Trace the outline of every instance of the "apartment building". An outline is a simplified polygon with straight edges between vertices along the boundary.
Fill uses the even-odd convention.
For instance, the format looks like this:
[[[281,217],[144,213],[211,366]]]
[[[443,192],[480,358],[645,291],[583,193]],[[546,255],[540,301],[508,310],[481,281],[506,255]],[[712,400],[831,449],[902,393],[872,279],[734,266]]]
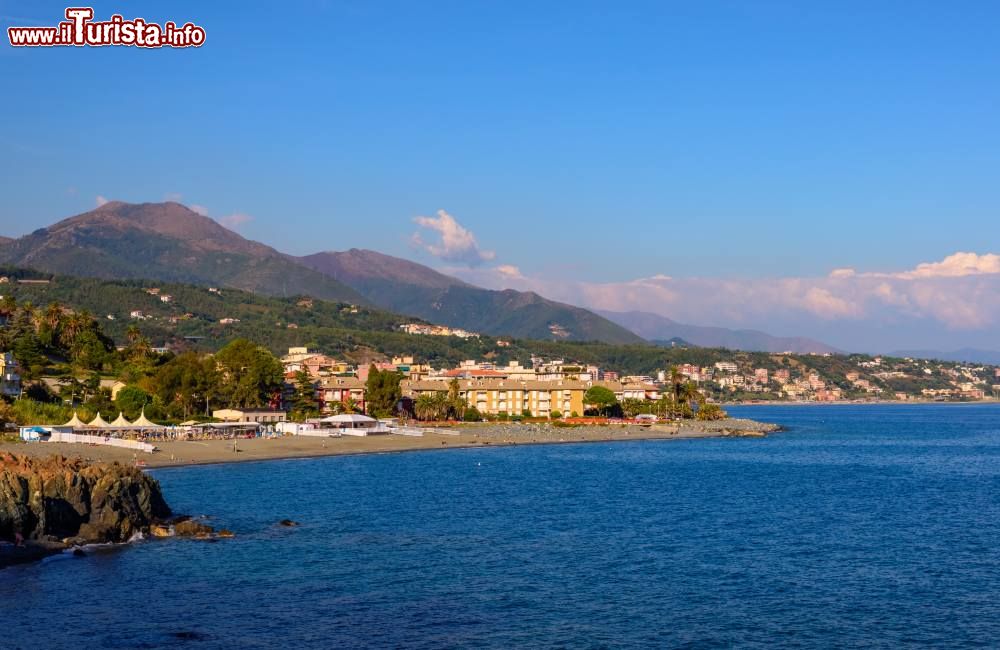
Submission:
[[[11,352],[0,353],[0,394],[11,397],[16,397],[20,395],[21,391],[21,383],[17,361]]]
[[[358,410],[363,412],[366,408],[365,391],[365,382],[358,377],[346,376],[323,377],[319,385],[319,398],[321,406],[321,411],[325,414],[329,414],[336,410],[337,405],[344,405],[352,402]]]
[[[489,415],[509,414],[518,415],[528,411],[533,417],[549,417],[554,410],[566,415],[585,412],[583,397],[588,386],[583,382],[494,379],[458,379],[459,395],[469,407],[474,407],[481,413]],[[403,380],[401,387],[404,400],[414,401],[422,394],[448,392],[450,382],[436,381],[419,381]]]

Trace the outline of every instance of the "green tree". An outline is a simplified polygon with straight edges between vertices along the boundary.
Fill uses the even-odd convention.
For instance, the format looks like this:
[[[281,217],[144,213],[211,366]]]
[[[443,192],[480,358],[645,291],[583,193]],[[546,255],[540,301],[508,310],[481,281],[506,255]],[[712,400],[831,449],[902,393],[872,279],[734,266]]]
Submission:
[[[423,393],[418,395],[414,403],[414,412],[417,419],[425,421],[440,419],[447,408],[447,398],[441,393]]]
[[[74,374],[68,373],[58,378],[58,384],[59,387],[58,392],[59,396],[64,403],[75,406],[84,400],[85,388],[82,382]]]
[[[43,346],[33,330],[22,334],[16,334],[12,346],[12,351],[22,370],[22,376],[27,379],[35,379],[41,375],[47,361]]]
[[[117,407],[111,398],[111,393],[110,389],[104,388],[99,388],[90,394],[88,399],[84,405],[87,410],[94,413],[103,413],[113,417]]]
[[[279,392],[283,384],[283,369],[279,360],[265,348],[245,339],[236,339],[224,347],[215,357],[221,374],[220,394],[224,402],[231,408],[258,408],[268,405]]]
[[[464,413],[467,407],[466,401],[461,397],[460,390],[460,385],[457,379],[453,378],[449,383],[446,406],[446,415],[444,416],[460,420],[464,419]]]
[[[584,403],[594,408],[600,415],[607,415],[612,409],[618,405],[617,399],[613,391],[603,386],[592,386],[585,392],[584,399]]]
[[[158,400],[169,414],[187,419],[191,415],[197,413],[209,414],[212,401],[218,399],[221,391],[220,378],[214,358],[208,357],[203,358],[192,352],[186,352],[169,360],[158,369],[151,382]]]
[[[293,397],[293,402],[292,419],[296,421],[303,421],[310,418],[319,416],[319,402],[316,391],[316,383],[306,370],[299,370],[295,375],[295,393]]]
[[[373,363],[370,368],[366,384],[366,399],[369,415],[375,417],[385,417],[393,414],[402,395],[400,385],[402,377],[398,372],[388,370],[380,372]]]
[[[726,419],[728,415],[719,405],[712,403],[705,403],[700,405],[696,417],[699,420],[705,420],[709,421]]]
[[[70,356],[73,363],[79,369],[92,371],[101,369],[109,357],[109,351],[105,341],[103,341],[96,331],[89,329],[81,333],[75,338],[70,352]]]
[[[628,418],[633,418],[638,415],[651,413],[654,409],[654,404],[645,400],[631,398],[622,400],[621,407],[623,415]]]
[[[153,396],[138,386],[130,385],[120,390],[115,400],[114,404],[118,411],[122,412],[126,418],[133,420],[140,416],[147,405],[151,404],[153,400]]]

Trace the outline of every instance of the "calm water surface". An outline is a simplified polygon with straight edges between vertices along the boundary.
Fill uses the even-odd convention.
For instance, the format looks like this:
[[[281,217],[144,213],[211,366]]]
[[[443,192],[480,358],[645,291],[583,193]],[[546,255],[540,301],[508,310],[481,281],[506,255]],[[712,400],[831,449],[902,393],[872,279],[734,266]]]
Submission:
[[[312,648],[370,646],[413,647],[886,647],[998,647],[1000,639],[1000,406],[832,406],[731,409],[740,414],[785,424],[789,431],[763,439],[661,441],[464,450],[173,469],[156,472],[175,511],[208,514],[239,537],[214,544],[181,540],[150,542],[81,559],[62,557],[0,572],[0,648]],[[275,525],[286,516],[303,524],[291,530]]]

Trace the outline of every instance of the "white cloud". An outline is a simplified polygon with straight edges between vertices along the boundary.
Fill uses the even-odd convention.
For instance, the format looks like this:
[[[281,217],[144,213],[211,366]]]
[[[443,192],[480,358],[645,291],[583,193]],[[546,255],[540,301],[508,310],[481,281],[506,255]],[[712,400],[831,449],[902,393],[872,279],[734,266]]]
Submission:
[[[108,199],[101,195],[97,195],[95,199],[95,203],[98,208],[108,203],[109,201]]]
[[[523,276],[520,270],[517,266],[509,265],[498,265],[495,270],[503,276],[511,278],[522,278]]]
[[[914,270],[899,274],[895,277],[908,279],[947,277],[963,277],[973,275],[979,275],[1000,274],[1000,255],[994,254],[979,255],[971,252],[958,252],[937,262],[919,264]]]
[[[707,325],[767,328],[789,322],[823,324],[849,323],[887,327],[907,328],[920,321],[959,331],[987,331],[1000,325],[1000,254],[956,253],[936,262],[922,263],[912,269],[893,273],[860,272],[846,267],[818,277],[754,278],[679,278],[660,275],[619,282],[566,282],[528,275],[509,265],[480,269],[453,270],[468,281],[492,288],[509,288],[534,291],[549,298],[592,308],[619,311],[639,310],[662,314],[679,321]]]
[[[190,210],[200,215],[205,217],[209,216],[209,211],[207,207],[200,205],[196,204],[192,204],[188,206]]]
[[[164,200],[170,202],[179,202],[183,199],[183,195],[179,193],[175,192],[165,194]]]
[[[826,319],[849,318],[857,317],[861,311],[857,305],[835,295],[828,289],[820,287],[811,287],[805,292],[802,302],[802,306],[816,315]]]
[[[254,220],[254,218],[248,214],[242,213],[234,213],[217,219],[218,223],[231,230],[237,231],[244,225]]]
[[[412,234],[411,241],[415,246],[444,261],[463,263],[472,268],[495,258],[495,252],[481,249],[473,233],[465,228],[452,216],[443,210],[439,210],[436,217],[417,216],[413,220],[419,227],[438,234],[439,242],[425,242],[419,231]]]

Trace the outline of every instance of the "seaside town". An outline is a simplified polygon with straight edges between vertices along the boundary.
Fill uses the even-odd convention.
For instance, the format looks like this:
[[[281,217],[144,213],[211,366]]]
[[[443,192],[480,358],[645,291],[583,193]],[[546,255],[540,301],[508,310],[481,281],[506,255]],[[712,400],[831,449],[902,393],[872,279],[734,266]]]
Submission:
[[[547,342],[490,336],[453,327],[410,321],[354,305],[330,303],[303,297],[255,305],[265,299],[215,287],[88,284],[69,278],[54,284],[42,277],[2,277],[0,284],[18,287],[0,298],[0,424],[23,440],[92,441],[150,452],[157,440],[270,435],[361,436],[379,433],[421,434],[421,427],[479,423],[555,423],[566,426],[724,420],[726,405],[774,402],[968,402],[1000,398],[1000,368],[989,365],[863,355],[767,353],[691,347],[566,345],[590,356],[619,360],[597,363],[545,353]],[[74,300],[95,292],[104,318],[54,302],[42,309],[23,299],[45,295],[22,293],[62,288]],[[276,341],[312,338],[330,340],[323,351],[308,345],[289,345],[280,356],[273,353]],[[372,349],[379,331],[394,333],[388,350]],[[460,350],[479,351],[480,357],[448,362]],[[327,323],[346,328],[336,331],[354,347],[328,335]],[[261,317],[270,310],[282,310],[285,316],[269,323]],[[163,337],[156,345],[145,332]],[[113,294],[119,305],[108,311]]]
[[[484,360],[467,360],[454,367],[438,368],[407,355],[359,366],[304,347],[292,347],[280,359],[281,379],[263,390],[258,399],[211,408],[209,416],[196,417],[181,424],[200,432],[244,433],[256,430],[302,433],[303,429],[284,425],[293,420],[310,423],[319,429],[379,427],[386,418],[420,421],[518,421],[526,419],[564,420],[593,417],[638,421],[668,420],[710,413],[712,418],[722,416],[717,404],[777,400],[805,402],[878,401],[979,401],[1000,397],[1000,369],[981,365],[942,363],[922,360],[867,357],[844,361],[850,369],[833,379],[798,361],[794,367],[752,367],[731,358],[704,367],[686,363],[658,370],[654,375],[626,375],[596,366],[534,356],[525,365],[515,360],[503,365]],[[88,422],[80,419],[77,410],[66,423],[55,423],[64,430],[153,431],[161,426],[151,422],[145,411],[165,413],[156,395],[120,379],[102,378],[97,381],[91,401],[101,396],[113,411],[109,422],[97,411]],[[74,381],[63,377],[42,377],[30,387],[22,382],[16,357],[10,351],[0,354],[0,392],[9,401],[48,390],[68,407],[88,409],[84,394],[76,395]],[[941,387],[911,392],[892,388],[914,379],[935,380]],[[26,438],[43,431],[45,424],[25,423]],[[771,355],[776,364],[785,365],[793,355]],[[139,416],[131,422],[124,413],[139,404]],[[173,355],[169,351],[150,348],[148,355]],[[267,352],[245,341],[258,354]]]

